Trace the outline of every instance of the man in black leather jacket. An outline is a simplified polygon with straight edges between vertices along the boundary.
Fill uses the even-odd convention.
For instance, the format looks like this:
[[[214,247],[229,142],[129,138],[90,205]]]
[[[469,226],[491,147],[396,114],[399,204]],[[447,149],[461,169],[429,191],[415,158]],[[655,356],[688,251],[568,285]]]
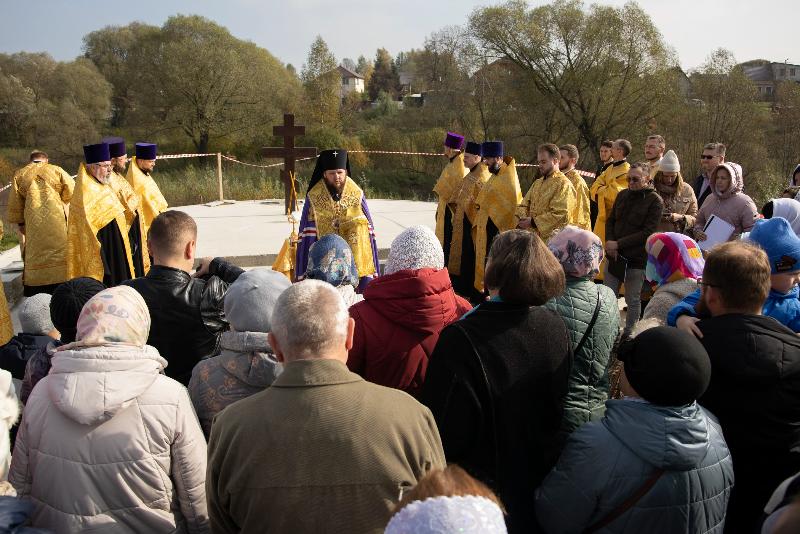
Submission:
[[[198,361],[217,354],[220,334],[229,328],[224,316],[224,298],[229,286],[244,271],[220,258],[202,258],[195,275],[188,274],[194,266],[197,229],[195,221],[188,214],[178,211],[166,211],[154,219],[148,234],[148,248],[153,258],[153,264],[147,276],[124,282],[141,293],[148,307],[152,318],[148,344],[156,347],[169,364],[165,370],[166,375],[187,385],[193,368]]]

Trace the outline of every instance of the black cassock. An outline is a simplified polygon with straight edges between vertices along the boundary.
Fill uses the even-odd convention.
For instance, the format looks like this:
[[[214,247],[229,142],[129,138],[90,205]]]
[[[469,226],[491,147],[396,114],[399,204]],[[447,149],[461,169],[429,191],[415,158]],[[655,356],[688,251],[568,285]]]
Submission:
[[[142,246],[141,233],[139,223],[140,218],[138,211],[137,211],[128,235],[136,278],[145,276],[142,252]]]
[[[472,224],[464,213],[463,218],[463,225],[460,270],[461,274],[457,275],[450,274],[451,281],[455,292],[459,295],[471,301],[476,301],[480,300],[481,294],[474,288],[475,268],[475,262],[476,258],[474,244],[471,234],[471,228]]]
[[[100,246],[100,253],[104,268],[103,284],[107,287],[113,287],[118,285],[122,282],[132,278],[127,260],[124,243],[121,232],[116,220],[113,220],[97,232],[97,236]]]

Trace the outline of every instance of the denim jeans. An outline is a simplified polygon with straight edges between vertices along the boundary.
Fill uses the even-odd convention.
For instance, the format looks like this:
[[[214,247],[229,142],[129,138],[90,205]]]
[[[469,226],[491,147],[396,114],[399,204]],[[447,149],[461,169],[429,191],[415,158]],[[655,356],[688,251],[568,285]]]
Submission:
[[[638,321],[641,314],[641,302],[640,298],[645,277],[645,269],[634,269],[628,268],[626,272],[624,284],[625,289],[625,293],[624,297],[627,305],[626,323],[624,333],[628,335]],[[620,280],[609,272],[606,264],[603,284],[608,287],[617,295],[620,287]]]

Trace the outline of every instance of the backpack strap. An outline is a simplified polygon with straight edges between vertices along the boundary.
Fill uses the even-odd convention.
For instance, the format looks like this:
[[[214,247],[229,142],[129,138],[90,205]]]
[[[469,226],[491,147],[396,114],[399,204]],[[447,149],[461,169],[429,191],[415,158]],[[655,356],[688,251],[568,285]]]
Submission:
[[[597,320],[601,306],[601,295],[599,287],[597,289],[597,302],[594,311],[593,315],[588,326],[575,349],[573,353],[575,356],[580,352],[588,338]]]
[[[587,534],[595,532],[607,526],[614,521],[631,508],[645,495],[646,495],[664,473],[665,469],[657,469],[645,482],[637,491],[610,512],[603,518],[587,527],[583,532]]]

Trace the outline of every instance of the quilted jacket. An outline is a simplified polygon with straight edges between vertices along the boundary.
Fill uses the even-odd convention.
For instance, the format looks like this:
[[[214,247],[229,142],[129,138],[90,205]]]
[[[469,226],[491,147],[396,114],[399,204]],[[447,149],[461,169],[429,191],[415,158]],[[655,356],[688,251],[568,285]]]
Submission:
[[[637,492],[658,468],[665,470],[649,491],[630,508],[597,533],[722,533],[727,506],[734,480],[732,460],[720,427],[711,414],[695,403],[682,407],[656,406],[640,399],[608,400],[606,415],[602,420],[586,424],[570,436],[558,463],[536,492],[536,512],[538,520],[546,532],[564,534],[584,532],[590,525],[603,519],[618,506]]]
[[[28,399],[16,441],[9,478],[20,497],[33,503],[32,525],[59,533],[97,531],[107,532],[196,533],[209,531],[205,492],[206,444],[187,392],[179,383],[161,374],[166,362],[150,345],[140,348],[116,344],[107,346],[55,352],[49,375],[41,380]]]
[[[584,278],[575,278],[567,277],[566,292],[546,303],[545,307],[555,312],[563,318],[569,332],[574,352],[587,329],[593,315],[599,294],[601,301],[600,310],[595,324],[579,354],[575,354],[569,381],[569,389],[565,404],[564,427],[569,433],[588,421],[602,417],[608,396],[609,384],[607,369],[611,350],[619,331],[619,312],[616,298],[611,289]]]
[[[417,270],[402,270],[377,278],[371,282],[364,292],[364,300],[349,307],[350,315],[355,321],[354,337],[347,364],[351,371],[374,383],[402,390],[414,396],[418,395],[424,381],[429,357],[437,343],[440,333],[444,327],[457,320],[472,308],[467,301],[454,293],[447,269],[424,268]]]

